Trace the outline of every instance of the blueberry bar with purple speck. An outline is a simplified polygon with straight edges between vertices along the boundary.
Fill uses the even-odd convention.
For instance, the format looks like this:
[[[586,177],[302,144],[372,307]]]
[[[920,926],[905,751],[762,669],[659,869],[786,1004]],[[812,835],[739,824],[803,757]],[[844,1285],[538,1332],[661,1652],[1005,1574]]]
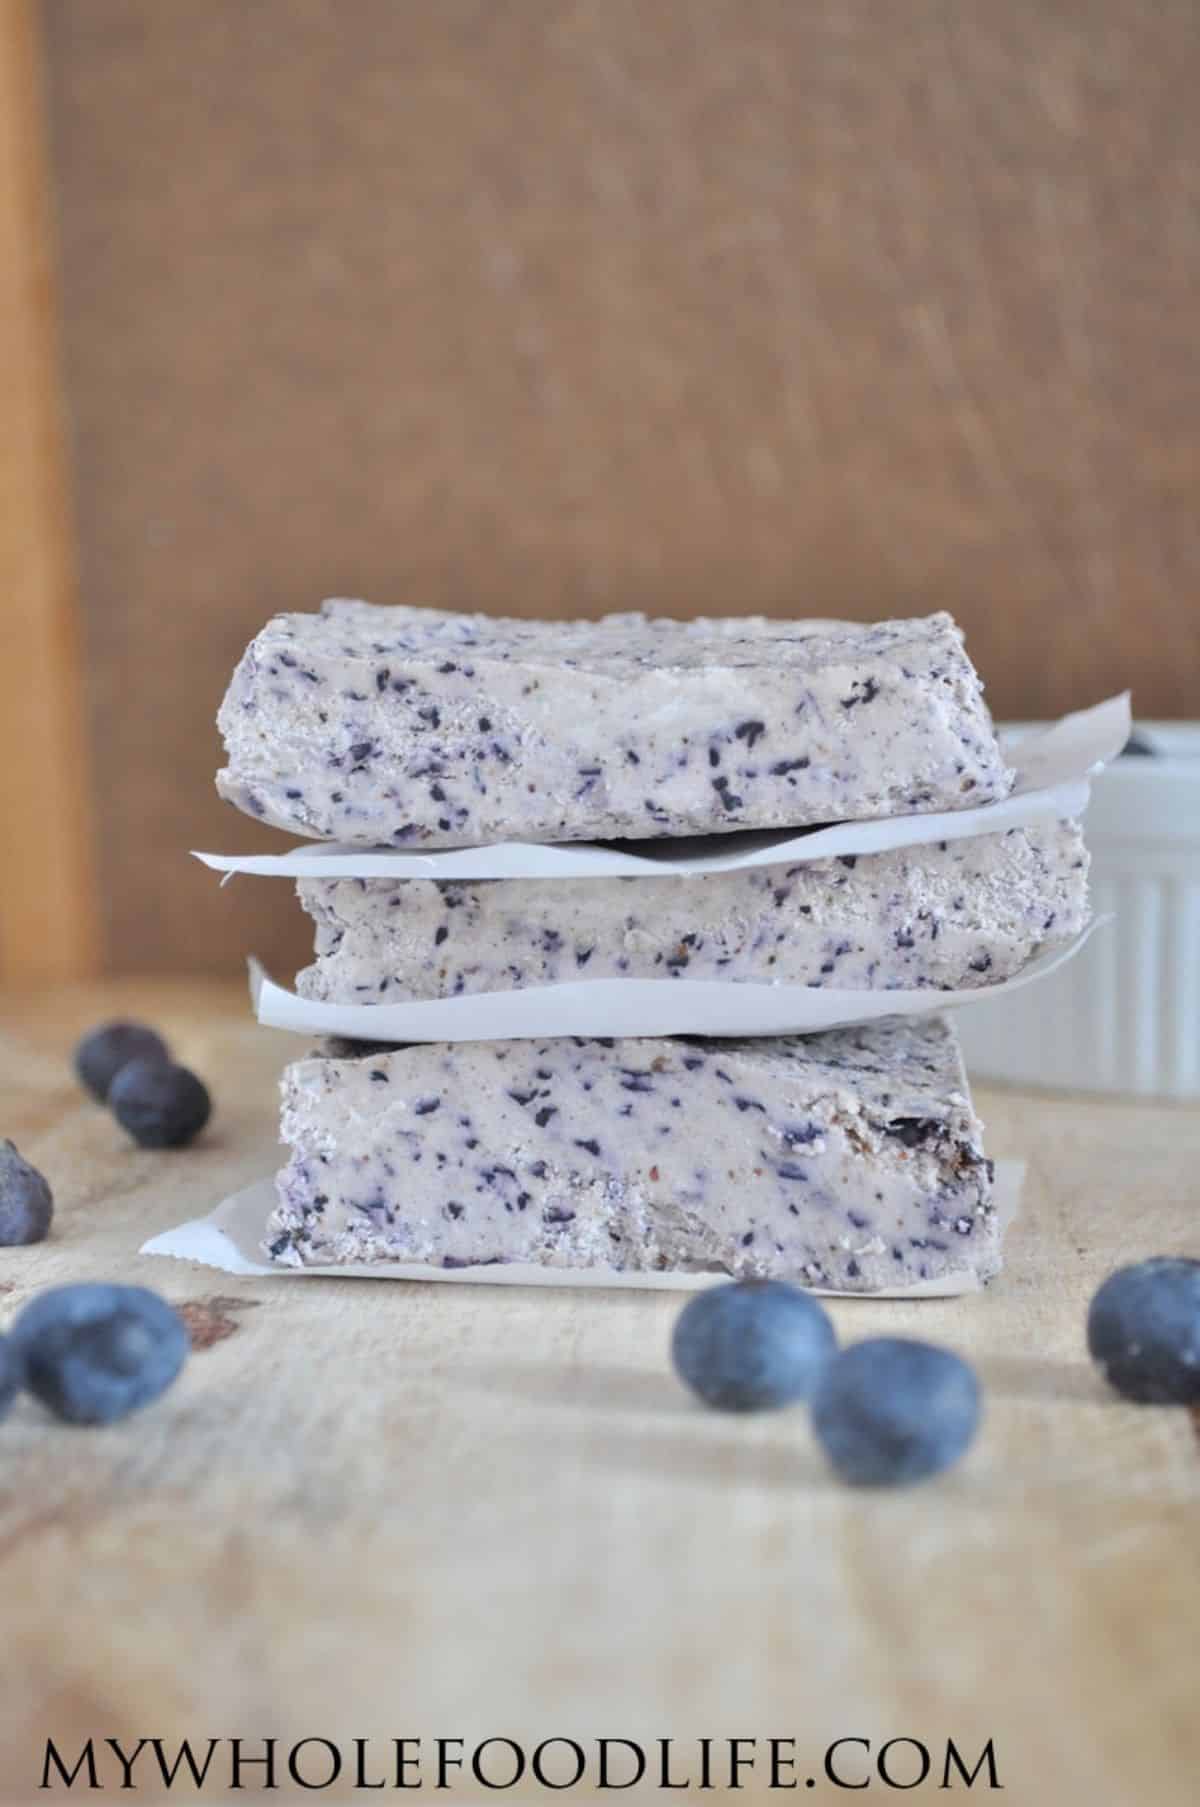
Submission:
[[[866,1293],[946,1276],[987,1278],[999,1267],[999,1227],[992,1201],[992,1168],[983,1151],[955,1037],[945,1018],[897,1019],[818,1035],[734,1041],[573,1039],[424,1045],[302,1058],[283,1074],[282,1139],[291,1151],[263,1245],[273,1260],[290,1266],[413,1263],[449,1268],[528,1262],[551,1268],[662,1272],[700,1269]]]
[[[752,619],[681,622],[618,614],[593,622],[534,622],[335,600],[316,614],[283,614],[270,621],[243,655],[219,714],[229,762],[216,781],[222,797],[267,823],[305,837],[400,848],[702,835],[967,808],[1005,797],[1013,783],[959,631],[949,614],[869,625]]]
[[[634,878],[466,881],[337,879],[299,881],[299,899],[316,924],[315,963],[298,974],[295,988],[307,999],[338,1003],[393,1003],[608,978],[781,983],[831,989],[978,989],[1014,977],[1037,954],[1069,942],[1087,922],[1087,858],[1076,822],[1041,824],[952,842],[721,874]]]

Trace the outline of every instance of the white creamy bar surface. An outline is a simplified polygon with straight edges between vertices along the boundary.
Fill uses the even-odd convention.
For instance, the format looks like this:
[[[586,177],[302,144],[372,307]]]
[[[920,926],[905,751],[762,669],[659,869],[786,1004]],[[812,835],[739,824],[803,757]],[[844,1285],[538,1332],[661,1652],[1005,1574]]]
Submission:
[[[999,1267],[999,1228],[992,1202],[992,1180],[953,1032],[945,1018],[899,1019],[812,1036],[730,1041],[570,1039],[428,1045],[311,1057],[292,1064],[283,1075],[282,1138],[291,1150],[264,1246],[273,1260],[290,1265],[414,1262],[452,1267],[505,1262],[624,1271],[704,1269],[867,1293],[949,1274],[991,1276]]]
[[[297,894],[316,925],[316,962],[296,976],[299,995],[326,1003],[390,1003],[619,977],[782,983],[832,989],[970,989],[1015,977],[1039,952],[1071,940],[1087,922],[1087,860],[1078,823],[1044,824],[946,843],[722,874],[635,878],[465,881],[337,879],[299,881]]]
[[[865,625],[734,619],[683,623],[623,614],[588,623],[522,621],[335,600],[315,614],[278,615],[257,635],[239,665],[218,717],[229,761],[217,780],[221,795],[263,821],[301,835],[355,844],[407,847],[686,836],[965,808],[1003,798],[1013,785],[959,630],[949,615]]]

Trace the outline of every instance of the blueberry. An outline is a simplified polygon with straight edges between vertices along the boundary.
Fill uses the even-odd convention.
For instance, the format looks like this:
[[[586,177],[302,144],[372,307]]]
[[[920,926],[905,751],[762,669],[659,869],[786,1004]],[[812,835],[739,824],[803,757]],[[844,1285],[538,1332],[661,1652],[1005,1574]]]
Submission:
[[[190,1070],[165,1060],[138,1059],[125,1064],[113,1082],[108,1099],[109,1107],[122,1125],[140,1146],[150,1148],[179,1147],[191,1141],[206,1124],[211,1113],[211,1101],[205,1085]]]
[[[824,1371],[812,1404],[814,1431],[839,1477],[851,1484],[885,1486],[916,1482],[947,1469],[963,1454],[976,1432],[980,1414],[980,1389],[972,1367],[950,1351],[911,1339],[880,1337],[860,1341],[840,1354]]]
[[[100,1102],[106,1102],[112,1081],[124,1065],[136,1058],[166,1061],[169,1057],[168,1048],[160,1036],[151,1028],[135,1022],[114,1021],[102,1025],[88,1033],[77,1045],[74,1056],[75,1071],[82,1084]]]
[[[679,1376],[706,1404],[732,1412],[780,1407],[809,1396],[818,1377],[836,1351],[836,1336],[830,1317],[815,1299],[783,1281],[753,1280],[723,1284],[701,1292],[687,1303],[676,1322],[672,1340],[672,1357]]]
[[[23,1379],[23,1366],[12,1338],[0,1337],[0,1419],[5,1416],[21,1387]]]
[[[42,1241],[47,1236],[53,1212],[53,1197],[48,1183],[42,1174],[23,1159],[11,1141],[0,1139],[0,1246],[26,1245]]]
[[[1200,1404],[1200,1260],[1159,1256],[1116,1270],[1094,1295],[1087,1318],[1088,1350],[1114,1388],[1128,1399],[1142,1403]]]
[[[1135,729],[1130,735],[1121,751],[1120,757],[1139,756],[1156,757],[1158,750],[1145,735]]]
[[[23,1368],[24,1385],[58,1417],[78,1425],[111,1423],[151,1402],[166,1390],[179,1373],[189,1349],[189,1337],[182,1319],[161,1297],[145,1288],[121,1285],[82,1283],[56,1287],[39,1295],[17,1315],[11,1340]]]

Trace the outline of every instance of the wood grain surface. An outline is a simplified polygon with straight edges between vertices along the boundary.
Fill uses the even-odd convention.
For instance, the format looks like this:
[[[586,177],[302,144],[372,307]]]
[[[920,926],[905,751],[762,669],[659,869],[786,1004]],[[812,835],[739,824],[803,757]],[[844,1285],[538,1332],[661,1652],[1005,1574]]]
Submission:
[[[65,430],[54,303],[52,206],[49,192],[38,44],[30,0],[0,0],[0,666],[6,675],[0,715],[0,828],[5,840],[7,873],[0,891],[0,973],[52,979],[78,977],[92,969],[99,945],[89,831],[91,796],[83,718],[78,626],[74,605],[74,545],[68,498]]]
[[[666,1344],[678,1301],[646,1293],[581,1294],[230,1276],[135,1254],[140,1242],[272,1167],[276,1071],[298,1042],[251,1026],[241,996],[210,985],[143,986],[4,1000],[0,1061],[7,1130],[55,1182],[59,1213],[50,1243],[0,1253],[0,1320],[43,1284],[93,1275],[149,1283],[189,1309],[197,1347],[176,1389],[142,1416],[102,1432],[65,1430],[23,1402],[0,1427],[0,1794],[32,1800],[46,1740],[224,1738],[464,1737],[794,1738],[803,1799],[843,1800],[827,1783],[802,1790],[835,1737],[906,1737],[978,1751],[992,1737],[1005,1799],[1024,1807],[1192,1807],[1200,1758],[1196,1626],[1200,1611],[1200,1436],[1186,1412],[1128,1406],[1109,1394],[1085,1358],[1082,1321],[1090,1291],[1116,1263],[1154,1251],[1194,1252],[1200,1119],[1180,1109],[990,1092],[980,1098],[994,1154],[1027,1158],[1030,1182],[1003,1276],[982,1299],[835,1305],[843,1338],[886,1331],[942,1339],[976,1360],[986,1389],[986,1421],[962,1468],[926,1488],[875,1498],[840,1489],[825,1470],[800,1411],[737,1422],[694,1406],[670,1377]],[[217,1112],[203,1142],[181,1154],[138,1153],[75,1088],[66,1063],[75,1032],[113,1009],[148,1014],[213,1083]],[[767,1800],[762,1756],[739,1798]]]
[[[67,361],[91,685],[91,777],[101,834],[107,960],[118,967],[228,969],[248,944],[282,963],[303,956],[304,928],[278,888],[244,885],[220,894],[181,857],[190,844],[249,847],[264,837],[213,799],[214,710],[241,647],[269,614],[334,592],[523,614],[592,613],[611,608],[884,616],[947,607],[959,614],[1001,715],[1055,712],[1130,684],[1143,714],[1194,715],[1200,690],[1200,365],[1193,346],[1200,288],[1200,34],[1194,0],[920,0],[892,9],[861,0],[499,0],[359,0],[349,9],[324,0],[45,0],[66,296]]]

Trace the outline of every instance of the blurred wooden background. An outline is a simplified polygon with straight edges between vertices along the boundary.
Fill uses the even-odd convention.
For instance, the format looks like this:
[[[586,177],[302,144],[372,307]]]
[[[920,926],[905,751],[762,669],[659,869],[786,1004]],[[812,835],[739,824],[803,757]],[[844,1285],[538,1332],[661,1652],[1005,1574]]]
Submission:
[[[4,826],[33,833],[41,863],[8,880],[7,967],[232,970],[248,945],[283,964],[304,954],[305,931],[284,886],[241,879],[224,891],[185,858],[189,846],[260,847],[273,838],[214,801],[215,708],[241,647],[268,614],[337,593],[529,614],[646,610],[883,615],[953,609],[1002,715],[1058,712],[1130,683],[1143,714],[1200,714],[1200,360],[1200,12],[1191,0],[917,0],[893,9],[864,0],[324,0],[0,0],[0,55],[30,127],[8,155],[23,201],[5,201],[1,372],[24,388],[33,423],[0,512],[0,568],[16,573],[4,640],[11,678],[25,642],[41,648],[33,701],[0,735],[28,784],[7,787]],[[44,108],[20,78],[27,25],[41,33]],[[81,689],[72,692],[69,596],[75,574],[84,653]],[[55,490],[63,398],[71,506]],[[55,357],[18,354],[18,319]],[[91,821],[95,883],[86,874],[79,817]],[[40,259],[57,256],[57,309]],[[82,695],[86,746],[70,752]],[[53,869],[60,907],[38,894]]]

